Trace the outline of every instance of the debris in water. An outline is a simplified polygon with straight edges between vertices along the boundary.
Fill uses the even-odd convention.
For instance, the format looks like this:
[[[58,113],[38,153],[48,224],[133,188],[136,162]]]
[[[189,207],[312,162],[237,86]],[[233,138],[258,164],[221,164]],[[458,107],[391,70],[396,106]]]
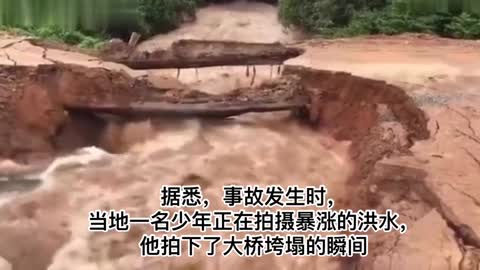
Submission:
[[[184,68],[210,67],[219,66],[267,65],[279,64],[283,64],[286,60],[297,57],[303,54],[306,50],[294,47],[287,47],[279,43],[251,43],[228,41],[196,40],[180,40],[173,43],[169,49],[165,50],[162,49],[151,52],[137,52],[129,53],[128,45],[121,46],[125,52],[122,54],[122,49],[119,49],[117,44],[114,49],[107,46],[99,56],[102,60],[120,63],[125,65],[133,69],[161,69]]]
[[[250,85],[250,86],[254,86],[253,85],[255,81],[256,75],[256,68],[257,67],[253,66],[253,74],[252,79]]]

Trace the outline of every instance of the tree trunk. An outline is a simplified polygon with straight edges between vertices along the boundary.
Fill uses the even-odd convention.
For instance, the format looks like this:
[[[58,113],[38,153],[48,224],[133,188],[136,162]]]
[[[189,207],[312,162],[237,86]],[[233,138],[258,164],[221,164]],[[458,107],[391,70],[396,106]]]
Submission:
[[[102,58],[103,60],[115,62],[123,64],[133,69],[170,69],[193,68],[219,66],[266,65],[282,65],[286,60],[300,56],[304,53],[303,49],[291,47],[287,47],[279,43],[249,43],[229,41],[180,40],[173,43],[169,49],[165,50],[160,49],[150,52],[137,52],[130,54],[122,50],[115,52],[107,51]]]
[[[111,114],[124,117],[148,117],[165,116],[188,117],[201,117],[224,118],[249,113],[255,113],[279,111],[286,111],[303,107],[306,105],[306,101],[299,100],[288,102],[283,101],[268,103],[250,103],[246,102],[240,103],[222,103],[212,104],[208,103],[198,104],[174,104],[166,102],[157,102],[133,103],[126,106],[121,106],[113,104],[92,104],[83,106],[81,105],[73,105],[66,108],[70,110],[83,111],[94,113],[102,113]]]

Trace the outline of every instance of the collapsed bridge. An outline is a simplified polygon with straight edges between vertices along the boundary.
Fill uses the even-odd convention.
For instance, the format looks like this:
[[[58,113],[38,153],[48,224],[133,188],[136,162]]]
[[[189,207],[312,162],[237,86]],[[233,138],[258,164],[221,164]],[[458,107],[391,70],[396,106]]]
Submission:
[[[97,143],[99,135],[105,128],[112,116],[126,121],[156,117],[210,117],[222,118],[257,112],[290,111],[312,123],[320,122],[324,125],[338,125],[335,128],[364,131],[374,124],[355,121],[348,123],[343,120],[341,111],[332,114],[331,109],[338,106],[338,102],[343,99],[347,109],[357,109],[358,92],[350,91],[352,87],[369,88],[374,100],[360,98],[369,114],[375,115],[376,103],[392,104],[393,112],[400,117],[416,118],[413,125],[423,126],[425,119],[421,111],[411,104],[411,100],[402,90],[382,82],[355,77],[349,74],[314,70],[291,66],[286,66],[281,76],[274,80],[262,83],[258,86],[242,87],[223,94],[208,94],[185,86],[181,88],[171,88],[154,85],[144,77],[135,78],[124,72],[100,68],[54,62],[37,66],[5,65],[0,66],[0,158],[12,159],[21,162],[28,162],[30,156],[39,154],[53,157],[57,153]],[[126,43],[96,56],[101,59],[121,63],[134,68],[179,68],[221,65],[281,65],[287,60],[302,54],[303,50],[284,46],[278,43],[268,44],[213,41],[197,41],[188,40],[175,42],[171,48],[156,53],[136,52]],[[415,137],[426,137],[417,126],[409,126]],[[78,144],[66,146],[66,141],[71,142],[73,133],[76,137]],[[407,126],[411,119],[401,119]]]

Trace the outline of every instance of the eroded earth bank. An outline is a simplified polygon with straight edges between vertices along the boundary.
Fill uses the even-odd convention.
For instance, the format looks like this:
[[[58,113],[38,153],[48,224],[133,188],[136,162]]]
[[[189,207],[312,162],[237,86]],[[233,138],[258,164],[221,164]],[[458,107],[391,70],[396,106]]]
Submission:
[[[83,54],[43,48],[9,37],[2,39],[1,103],[3,107],[0,138],[9,142],[8,147],[2,145],[2,157],[33,165],[13,165],[11,161],[3,161],[1,188],[3,203],[0,209],[0,257],[4,258],[5,269],[219,269],[227,268],[344,269],[478,269],[480,241],[480,185],[478,181],[480,162],[477,106],[479,102],[477,90],[480,70],[471,63],[478,59],[478,43],[443,40],[429,37],[402,36],[393,38],[378,37],[329,41],[307,41],[297,44],[307,52],[284,65],[278,74],[277,67],[257,67],[253,91],[251,67],[247,78],[245,67],[191,69],[181,70],[179,80],[174,79],[178,70],[139,72],[111,63],[94,60]],[[213,209],[222,209],[222,186],[227,184],[254,185],[326,185],[338,208],[395,210],[409,229],[406,234],[371,234],[369,257],[348,259],[275,257],[251,258],[198,257],[179,259],[139,257],[138,241],[143,233],[150,234],[151,228],[136,227],[127,233],[88,234],[88,212],[94,209],[126,209],[135,216],[149,216],[158,209],[158,189],[164,184],[200,184]],[[246,114],[229,119],[181,118],[156,117],[148,120],[130,116],[121,120],[101,117],[77,110],[87,104],[128,104],[130,95],[139,96],[139,105],[151,100],[174,102],[191,99],[212,98],[233,101],[247,97],[269,101],[274,96],[294,107],[291,112],[272,112],[260,114]],[[208,8],[208,18],[200,13],[199,22],[171,34],[176,37],[230,39],[270,42],[263,31],[270,30],[279,41],[289,41],[290,36],[280,30],[270,6],[258,4]],[[172,37],[155,38],[139,47],[147,48],[163,45]],[[52,155],[67,154],[44,169]],[[103,148],[86,148],[71,154],[74,149],[93,144]],[[87,99],[83,93],[95,93],[94,99]]]

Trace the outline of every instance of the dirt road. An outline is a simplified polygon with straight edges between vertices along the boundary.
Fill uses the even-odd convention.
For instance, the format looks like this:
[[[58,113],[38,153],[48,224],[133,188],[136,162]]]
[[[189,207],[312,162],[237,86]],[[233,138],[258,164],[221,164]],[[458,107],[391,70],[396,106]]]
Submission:
[[[114,127],[110,135],[130,150],[124,155],[109,155],[97,149],[88,149],[69,160],[63,159],[43,175],[47,183],[32,193],[23,193],[0,208],[0,254],[17,269],[108,269],[192,269],[242,268],[261,269],[268,268],[310,269],[469,269],[466,262],[474,262],[476,250],[471,248],[475,241],[467,242],[455,231],[463,223],[480,235],[480,130],[479,94],[480,70],[480,43],[468,41],[452,41],[411,35],[396,37],[375,37],[328,41],[309,41],[301,45],[308,50],[305,55],[288,63],[351,73],[368,78],[383,80],[403,88],[428,115],[431,138],[415,143],[408,153],[394,153],[377,163],[364,179],[350,179],[355,166],[350,150],[351,142],[334,140],[329,134],[308,129],[278,113],[261,116],[246,115],[233,121],[216,122],[195,120],[175,121],[159,120]],[[331,260],[327,258],[312,258],[268,257],[251,260],[244,258],[188,258],[184,260],[172,260],[165,258],[141,258],[138,254],[138,240],[142,230],[121,234],[90,235],[86,230],[89,210],[101,208],[127,208],[135,215],[151,214],[158,207],[158,188],[164,184],[180,184],[199,183],[214,207],[221,207],[221,187],[225,184],[327,185],[338,204],[353,207],[391,208],[398,212],[409,227],[408,233],[402,236],[395,234],[372,236],[370,256],[359,260]],[[201,11],[198,22],[166,36],[157,37],[141,46],[148,48],[165,45],[178,37],[245,40],[258,42],[289,41],[295,39],[284,32],[276,20],[275,8],[259,4],[236,4],[211,8]],[[179,81],[205,91],[218,93],[249,84],[251,79],[246,77],[244,67],[234,68],[213,68],[181,71]],[[48,61],[42,57],[42,49],[25,43],[18,43],[2,50],[1,62],[35,64]],[[111,68],[124,68],[117,65],[89,61],[87,56],[51,50],[47,52],[48,58],[85,65],[101,65]],[[269,67],[257,68],[257,82],[277,76],[276,70]],[[163,75],[176,75],[176,71],[148,71],[152,79],[164,84]],[[385,119],[386,125],[396,129],[395,122]],[[367,122],[367,118],[358,117],[356,122]],[[12,40],[3,39],[1,44],[10,44]]]

